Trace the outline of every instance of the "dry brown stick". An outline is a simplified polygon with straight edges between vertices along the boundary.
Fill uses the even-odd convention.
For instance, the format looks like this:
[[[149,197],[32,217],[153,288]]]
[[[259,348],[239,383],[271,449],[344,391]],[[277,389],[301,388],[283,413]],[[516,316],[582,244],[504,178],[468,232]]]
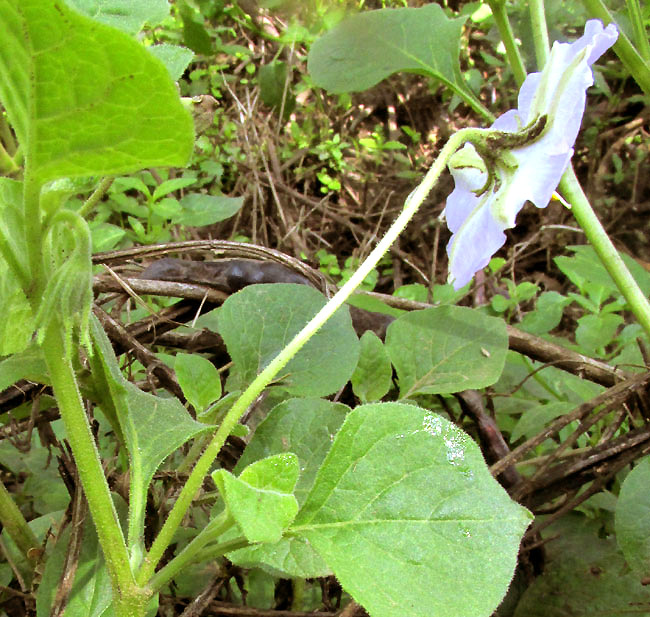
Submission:
[[[572,422],[580,419],[600,405],[606,405],[610,407],[620,404],[637,390],[647,387],[650,382],[650,372],[639,375],[636,375],[612,387],[593,399],[584,403],[571,412],[558,418],[537,435],[516,448],[512,452],[496,463],[490,469],[491,473],[496,476],[509,466],[523,459],[525,454]]]
[[[539,494],[550,491],[552,487],[556,487],[569,480],[575,485],[577,480],[581,481],[578,486],[590,480],[592,475],[597,477],[607,472],[609,466],[618,467],[621,458],[626,459],[631,456],[629,462],[642,455],[650,448],[650,425],[640,429],[636,429],[609,443],[596,446],[588,452],[564,462],[549,470],[536,484],[532,483],[527,486],[522,486],[512,495],[514,499],[523,499],[526,495]]]
[[[309,612],[285,610],[267,610],[259,609],[243,606],[239,606],[223,602],[213,601],[210,605],[210,609],[214,617],[221,616],[252,617],[334,617],[337,613],[319,611]]]
[[[629,378],[632,374],[613,367],[605,363],[583,355],[556,344],[552,343],[534,335],[522,331],[510,325],[506,325],[511,349],[527,356],[534,360],[551,364],[556,367],[609,388],[622,380]],[[365,295],[376,298],[393,307],[405,310],[415,310],[431,308],[432,305],[407,299],[374,292],[361,292]]]
[[[79,556],[81,551],[83,534],[88,510],[86,500],[80,485],[76,482],[70,523],[71,527],[71,533],[60,580],[51,609],[51,617],[60,617],[64,615],[79,563]]]
[[[217,304],[221,304],[227,298],[228,294],[207,286],[198,284],[133,278],[125,278],[121,279],[137,294],[182,298],[201,301],[205,300]],[[93,289],[95,293],[118,292],[124,292],[124,288],[116,280],[96,277],[93,282]]]
[[[140,363],[153,373],[160,380],[161,384],[178,398],[181,402],[185,402],[185,397],[173,371],[159,360],[155,355],[126,330],[124,326],[115,320],[102,309],[95,305],[93,312],[100,322],[107,334],[113,341],[117,342],[124,351],[132,351]]]
[[[608,464],[594,465],[592,469],[580,472],[576,477],[572,478],[571,486],[575,488],[581,487],[587,482],[591,480],[592,484],[588,489],[581,492],[565,502],[556,512],[533,525],[529,530],[530,533],[537,533],[549,525],[558,518],[574,509],[592,495],[599,491],[621,470],[634,461],[650,453],[650,441],[646,440],[638,443],[620,456],[614,459]],[[539,493],[534,494],[540,504],[549,501],[549,498]],[[567,491],[563,486],[561,491],[556,489],[555,493],[561,494]],[[613,449],[618,451],[619,447]],[[638,437],[633,441],[638,441]],[[531,507],[535,506],[534,502]]]
[[[225,584],[227,579],[223,577],[216,579],[187,606],[180,617],[201,617]]]

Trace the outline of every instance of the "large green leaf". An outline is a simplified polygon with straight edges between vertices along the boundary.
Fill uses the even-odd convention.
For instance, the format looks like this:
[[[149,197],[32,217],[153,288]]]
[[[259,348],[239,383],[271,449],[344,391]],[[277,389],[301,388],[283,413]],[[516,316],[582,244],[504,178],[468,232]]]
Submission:
[[[148,23],[153,26],[157,25],[168,16],[170,7],[167,0],[139,0],[135,2],[131,0],[67,0],[69,4],[80,12],[95,20],[134,35],[138,33],[144,24]]]
[[[615,522],[617,542],[632,570],[640,577],[650,578],[650,457],[645,457],[629,474],[622,485],[617,505]]]
[[[613,536],[603,537],[600,521],[588,519],[578,514],[569,514],[548,528],[544,535],[553,540],[546,544],[547,560],[543,574],[526,590],[517,606],[514,617],[628,617],[632,615],[643,617],[650,615],[650,590],[643,586],[637,575],[629,570]]]
[[[503,369],[508,348],[508,339],[505,323],[500,319],[487,316],[465,307],[443,306],[409,313],[400,317],[388,327],[386,339],[386,348],[397,373],[401,399],[418,394],[452,393],[467,389],[478,389],[494,384],[499,378]]]
[[[507,590],[516,565],[519,542],[532,517],[528,511],[511,500],[489,472],[477,445],[451,422],[418,407],[396,403],[383,403],[359,406],[347,416],[319,472],[311,492],[288,533],[306,539],[325,560],[343,586],[374,617],[477,617],[490,615]]]
[[[465,18],[448,19],[440,6],[432,3],[421,8],[384,9],[359,13],[342,21],[313,44],[308,57],[308,69],[316,84],[333,92],[364,91],[397,71],[411,71],[437,78],[455,90],[465,90],[459,64],[460,38]]]
[[[97,320],[91,318],[90,329],[95,351],[92,361],[93,375],[104,412],[113,421],[118,423],[120,433],[127,447],[130,464],[129,543],[138,542],[144,520],[147,490],[154,474],[164,459],[191,438],[213,428],[194,420],[176,398],[162,398],[143,391],[123,378],[109,340]]]
[[[32,172],[42,182],[59,177],[125,173],[156,165],[183,165],[189,156],[193,142],[192,119],[181,104],[176,88],[163,65],[128,35],[69,10],[62,1],[38,0],[4,0],[0,5],[0,97],[25,153],[26,160]]]
[[[228,383],[230,389],[236,389],[251,382],[275,357],[324,305],[326,301],[323,295],[307,285],[279,284],[269,285],[252,285],[229,297],[220,309],[218,320],[220,333],[224,340],[234,364],[234,375]],[[359,344],[347,307],[341,307],[286,366],[278,376],[284,389],[297,396],[324,396],[334,393],[348,381],[355,368],[359,351]]]
[[[235,469],[237,473],[255,461],[278,453],[293,452],[300,462],[300,476],[293,493],[301,506],[312,487],[315,478],[336,434],[350,409],[345,405],[322,399],[304,398],[287,400],[274,407],[265,419],[258,426]],[[305,539],[298,537],[285,537],[274,545],[264,544],[239,550],[227,555],[233,562],[246,567],[259,566],[285,577],[315,577],[328,575],[332,572]]]
[[[275,543],[281,539],[284,531],[294,519],[298,509],[298,504],[293,491],[299,475],[299,466],[297,458],[293,453],[284,453],[272,456],[253,463],[244,469],[240,476],[236,477],[225,469],[216,470],[212,476],[231,514],[249,542]]]
[[[8,178],[0,178],[0,245],[3,249],[0,253],[0,313],[3,317],[0,323],[0,357],[21,351],[29,345],[34,328],[33,314],[16,273],[11,269],[4,256],[5,251],[13,256],[13,261],[25,267],[27,263],[24,226],[24,219],[21,208],[23,187],[22,183]]]

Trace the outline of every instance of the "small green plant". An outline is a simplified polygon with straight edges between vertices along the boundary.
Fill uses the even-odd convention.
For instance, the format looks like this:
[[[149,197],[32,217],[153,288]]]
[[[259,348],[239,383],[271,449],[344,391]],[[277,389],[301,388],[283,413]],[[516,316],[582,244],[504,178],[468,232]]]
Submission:
[[[258,573],[247,579],[268,590],[272,575],[297,581],[335,575],[342,587],[374,617],[490,616],[512,582],[521,540],[533,517],[493,477],[479,448],[451,412],[450,395],[501,385],[521,368],[508,350],[509,332],[502,318],[452,304],[504,240],[526,198],[522,186],[535,187],[529,198],[544,207],[563,173],[561,187],[612,281],[582,279],[576,262],[563,267],[582,292],[561,299],[541,294],[537,299],[563,308],[567,299],[587,310],[585,330],[597,331],[603,340],[578,342],[597,351],[616,339],[620,310],[629,309],[650,334],[650,305],[599,225],[569,166],[573,143],[559,130],[568,116],[574,134],[582,116],[567,113],[585,93],[593,61],[615,42],[616,28],[589,21],[579,42],[558,44],[542,73],[526,77],[501,3],[492,3],[514,74],[524,83],[519,108],[500,117],[490,129],[463,129],[452,135],[388,232],[360,265],[351,257],[342,268],[326,251],[318,257],[328,273],[343,278],[341,289],[329,300],[308,285],[251,285],[230,296],[219,309],[216,322],[232,362],[223,380],[214,366],[202,356],[177,354],[172,363],[187,406],[176,397],[148,393],[125,378],[106,333],[92,310],[92,242],[109,243],[111,217],[126,217],[133,241],[159,241],[173,224],[205,225],[235,213],[242,202],[198,191],[196,176],[155,176],[143,169],[185,165],[195,144],[191,119],[165,66],[130,35],[76,12],[59,0],[0,0],[0,100],[4,106],[0,188],[0,312],[7,317],[0,332],[0,389],[24,378],[52,387],[30,413],[57,406],[76,468],[70,474],[72,525],[61,525],[68,489],[38,489],[32,507],[39,516],[28,520],[0,482],[0,515],[14,573],[26,586],[40,580],[36,595],[37,616],[89,614],[140,617],[157,613],[159,594],[196,567],[222,558]],[[309,62],[314,79],[336,92],[362,89],[397,70],[425,71],[486,119],[492,116],[460,75],[458,55],[463,18],[449,18],[437,4],[416,9],[385,9],[359,14],[344,21],[312,45]],[[448,165],[457,184],[447,203],[447,219],[454,235],[449,247],[452,283],[430,290],[438,306],[399,315],[388,328],[384,342],[368,331],[359,341],[344,303],[363,282],[374,287],[381,260]],[[647,575],[647,465],[638,465],[623,486],[615,517],[621,548],[636,577]],[[593,395],[577,376],[558,385],[540,376],[541,424],[568,412],[567,404]],[[314,146],[314,132],[290,125],[317,158],[324,190],[338,190],[328,170],[343,171],[342,140],[328,129]],[[232,471],[215,463],[228,437],[247,435],[239,420],[265,393],[275,404],[257,428]],[[218,18],[219,6],[181,2],[177,8],[186,43],[199,53],[212,52],[203,17]],[[64,178],[117,177],[110,190],[103,180],[81,205],[55,186]],[[534,285],[507,283],[510,299],[496,300],[496,312],[511,312],[538,292]],[[172,498],[156,476],[164,467],[185,479]],[[329,400],[349,383],[361,404],[353,407]],[[518,438],[531,436],[537,424],[522,416],[510,428]],[[595,420],[593,432],[575,437],[578,448],[597,444],[602,426]],[[5,460],[17,470],[36,469],[37,454]],[[534,183],[540,157],[555,162],[541,186]],[[536,21],[539,65],[547,59],[543,22]],[[159,530],[146,525],[151,504],[166,515]],[[128,486],[109,485],[104,466],[115,466]],[[65,569],[68,598],[61,598],[61,569],[75,553],[76,567]],[[641,582],[627,578],[628,598],[644,597]],[[77,473],[93,523],[85,521]],[[633,74],[644,84],[648,67],[637,64]],[[193,507],[208,477],[212,490],[201,495],[203,507]],[[60,530],[55,544],[46,540],[48,528]],[[526,118],[531,99],[538,115]],[[420,297],[420,287],[405,292]]]

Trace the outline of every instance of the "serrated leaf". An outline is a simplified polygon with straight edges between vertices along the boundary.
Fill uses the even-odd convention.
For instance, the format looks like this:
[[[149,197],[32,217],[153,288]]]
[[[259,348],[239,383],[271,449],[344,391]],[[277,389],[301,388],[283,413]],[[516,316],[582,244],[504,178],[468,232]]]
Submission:
[[[164,459],[191,438],[213,429],[194,420],[176,398],[164,399],[145,392],[129,382],[125,382],[127,407],[117,409],[120,424],[124,433],[129,455],[131,475],[130,496],[130,530],[141,530],[148,487],[154,474]],[[131,518],[138,522],[131,522]]]
[[[312,45],[308,59],[308,70],[317,85],[335,93],[366,90],[397,71],[411,71],[437,78],[456,91],[466,91],[460,71],[459,58],[461,33],[465,18],[448,19],[441,7],[434,3],[420,8],[383,9],[363,12],[346,18]]]
[[[271,285],[253,285],[245,288],[228,298],[219,311],[219,331],[227,346],[238,379],[237,387],[250,383],[325,304],[325,297],[314,289],[304,285],[278,283]],[[297,396],[325,396],[337,391],[348,381],[356,365],[359,345],[347,308],[342,306],[309,341],[287,365],[278,376],[284,389]]]
[[[638,577],[650,578],[650,457],[645,456],[630,472],[622,485],[616,509],[615,524],[617,542],[624,555],[627,562]]]
[[[387,352],[379,337],[371,331],[365,331],[360,340],[360,354],[357,366],[351,378],[351,382],[354,394],[364,403],[377,401],[387,394],[392,384],[392,365]]]
[[[285,529],[290,525],[298,511],[298,502],[292,493],[299,475],[298,458],[290,452],[269,457],[247,466],[238,478],[224,469],[217,470],[211,475],[219,488],[228,509],[249,542],[275,543],[280,540]]]
[[[239,197],[217,196],[197,193],[193,193],[184,196],[180,202],[184,210],[183,214],[179,217],[178,222],[180,224],[199,227],[216,223],[234,216],[241,208],[244,202],[244,197]]]
[[[43,0],[8,0],[0,4],[0,70],[4,77],[0,84],[0,97],[34,175],[41,182],[61,177],[127,173],[151,166],[185,164],[193,145],[192,119],[181,103],[176,88],[164,66],[131,37],[70,10],[63,3]]]
[[[516,566],[519,543],[531,519],[530,513],[512,500],[491,475],[477,446],[470,437],[444,418],[414,406],[396,403],[378,403],[357,407],[347,416],[319,472],[311,492],[287,534],[307,539],[332,569],[344,588],[375,617],[426,617],[436,615],[447,617],[489,616],[505,593]],[[404,589],[408,589],[408,601],[404,596]]]
[[[508,348],[508,338],[505,323],[500,319],[484,315],[466,307],[444,306],[409,313],[400,317],[387,328],[386,348],[397,373],[401,398],[407,398],[417,394],[451,393],[467,389],[478,389],[491,385],[497,381],[503,369]]]
[[[196,354],[178,353],[175,358],[174,367],[179,383],[184,394],[197,413],[204,410],[212,403],[218,400],[221,396],[221,381],[216,367],[207,359]]]

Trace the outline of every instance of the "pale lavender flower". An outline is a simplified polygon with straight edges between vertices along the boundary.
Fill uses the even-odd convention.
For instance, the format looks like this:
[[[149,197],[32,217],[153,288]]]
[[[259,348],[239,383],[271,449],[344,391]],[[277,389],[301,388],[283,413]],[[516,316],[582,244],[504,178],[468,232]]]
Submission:
[[[458,289],[468,283],[476,272],[488,264],[492,256],[506,241],[504,230],[515,226],[516,216],[527,200],[542,208],[547,205],[573,155],[573,146],[579,130],[585,107],[586,89],[594,83],[590,65],[617,41],[618,31],[612,23],[605,28],[599,19],[586,22],[584,36],[572,43],[554,43],[547,63],[542,72],[528,74],[518,94],[518,109],[508,111],[495,121],[490,129],[514,134],[546,117],[546,123],[540,136],[522,146],[499,152],[489,152],[491,160],[485,161],[473,145],[467,144],[451,158],[449,167],[455,181],[455,189],[447,199],[445,211],[448,226],[453,235],[447,247],[449,259],[450,282]],[[491,165],[492,177],[488,176],[487,165]]]

